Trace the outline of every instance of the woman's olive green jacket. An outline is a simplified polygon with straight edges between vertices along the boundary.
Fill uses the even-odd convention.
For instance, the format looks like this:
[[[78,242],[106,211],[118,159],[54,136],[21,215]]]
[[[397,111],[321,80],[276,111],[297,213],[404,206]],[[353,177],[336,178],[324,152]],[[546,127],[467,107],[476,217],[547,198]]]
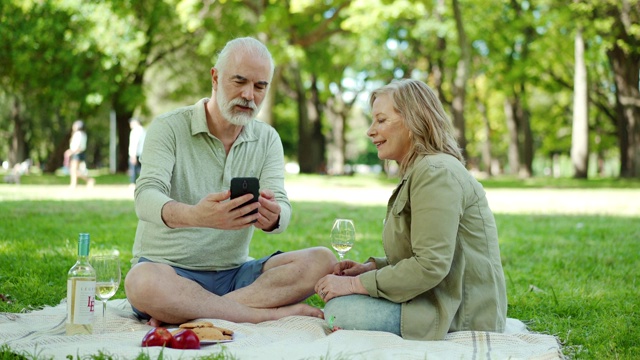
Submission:
[[[388,203],[383,234],[383,244],[386,257],[369,259],[376,262],[377,269],[360,275],[360,280],[371,296],[402,304],[401,321],[401,333],[404,339],[427,340],[440,340],[450,331],[475,330],[502,332],[505,326],[507,306],[505,283],[500,256],[497,231],[494,217],[488,205],[484,189],[458,160],[451,155],[439,154],[418,158],[394,191]]]

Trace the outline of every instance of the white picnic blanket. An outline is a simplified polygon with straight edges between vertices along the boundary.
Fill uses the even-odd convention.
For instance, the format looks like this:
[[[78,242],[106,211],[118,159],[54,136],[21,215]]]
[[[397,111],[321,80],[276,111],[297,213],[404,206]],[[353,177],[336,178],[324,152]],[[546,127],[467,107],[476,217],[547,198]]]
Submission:
[[[0,344],[7,344],[12,350],[29,358],[65,359],[68,355],[79,359],[102,352],[116,359],[133,359],[144,353],[152,359],[187,359],[203,357],[223,352],[231,359],[437,359],[564,359],[560,345],[554,336],[529,332],[520,320],[508,319],[507,330],[504,334],[475,331],[449,333],[444,341],[409,341],[388,333],[378,332],[340,330],[332,333],[323,320],[300,316],[294,316],[258,324],[238,323],[207,318],[216,325],[233,330],[236,334],[234,341],[222,344],[205,345],[199,350],[180,350],[156,347],[141,348],[141,339],[151,327],[135,319],[126,299],[109,301],[105,328],[102,324],[101,310],[97,311],[93,335],[65,336],[65,304],[26,313],[0,313]]]

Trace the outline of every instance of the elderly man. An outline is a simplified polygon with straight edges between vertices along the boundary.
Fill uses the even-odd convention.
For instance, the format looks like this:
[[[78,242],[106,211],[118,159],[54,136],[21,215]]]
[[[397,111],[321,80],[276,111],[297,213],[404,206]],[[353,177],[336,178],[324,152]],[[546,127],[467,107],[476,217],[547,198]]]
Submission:
[[[154,327],[164,323],[175,324],[198,318],[216,318],[239,322],[260,322],[292,315],[323,316],[322,310],[300,302],[313,294],[316,281],[331,272],[337,261],[328,248],[320,247],[275,254],[256,260],[248,258],[250,240],[255,228],[271,233],[281,233],[287,228],[291,215],[291,207],[284,188],[284,158],[281,140],[273,127],[254,119],[268,91],[274,68],[273,60],[265,45],[252,38],[239,38],[229,42],[220,53],[216,65],[211,69],[212,99],[203,99],[191,106],[180,108],[160,116],[148,127],[144,150],[140,160],[143,165],[135,193],[135,206],[139,221],[133,248],[133,266],[125,280],[126,294],[137,315]],[[248,194],[231,200],[229,187],[232,177],[258,177],[261,187],[259,201],[243,206],[253,196]]]

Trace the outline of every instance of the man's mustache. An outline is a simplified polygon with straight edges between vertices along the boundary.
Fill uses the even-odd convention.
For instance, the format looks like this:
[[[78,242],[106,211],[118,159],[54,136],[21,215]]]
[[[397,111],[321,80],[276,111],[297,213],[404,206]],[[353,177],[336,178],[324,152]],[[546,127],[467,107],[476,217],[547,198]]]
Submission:
[[[229,104],[230,106],[234,106],[237,105],[250,108],[254,111],[258,110],[257,109],[257,106],[254,101],[251,101],[239,98],[238,98],[231,100]]]

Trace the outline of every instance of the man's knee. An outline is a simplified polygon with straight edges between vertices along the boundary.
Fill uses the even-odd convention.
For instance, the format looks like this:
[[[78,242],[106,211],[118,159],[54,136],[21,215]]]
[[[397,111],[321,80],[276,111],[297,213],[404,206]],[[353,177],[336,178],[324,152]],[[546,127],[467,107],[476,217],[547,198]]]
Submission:
[[[125,292],[130,302],[135,305],[139,300],[141,298],[146,298],[150,296],[152,291],[156,290],[158,286],[155,282],[160,278],[167,278],[160,273],[165,269],[161,268],[160,264],[148,263],[139,263],[131,268],[125,278]]]
[[[318,259],[322,259],[324,263],[325,262],[334,265],[338,262],[337,261],[336,257],[330,249],[326,247],[315,247],[313,248],[309,249],[313,251],[313,257]]]
[[[124,284],[125,290],[126,295],[130,302],[136,302],[137,296],[140,292],[144,291],[143,288],[145,284],[142,278],[143,277],[143,273],[138,263],[138,265],[133,266],[127,274],[125,278]]]
[[[336,257],[331,250],[325,247],[314,247],[308,249],[307,255],[304,260],[305,266],[309,267],[308,266],[312,264],[315,265],[319,272],[326,274],[331,273],[336,265],[337,261]]]

